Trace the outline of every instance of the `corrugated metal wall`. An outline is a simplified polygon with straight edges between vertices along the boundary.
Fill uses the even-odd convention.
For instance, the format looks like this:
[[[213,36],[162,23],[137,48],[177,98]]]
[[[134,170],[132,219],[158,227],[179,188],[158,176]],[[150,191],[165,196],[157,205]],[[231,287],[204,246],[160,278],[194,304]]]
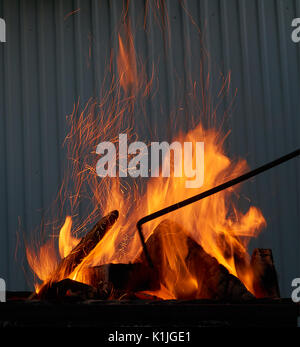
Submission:
[[[300,16],[300,0],[207,0],[167,1],[73,0],[0,0],[0,16],[7,21],[7,42],[0,45],[0,223],[0,277],[6,279],[10,290],[28,289],[27,278],[29,274],[24,252],[23,233],[27,236],[40,224],[46,210],[52,203],[62,178],[66,154],[61,146],[66,132],[66,115],[72,112],[74,102],[80,97],[82,106],[89,97],[98,95],[112,48],[116,48],[117,42],[116,34],[120,28],[128,5],[137,53],[147,59],[149,71],[152,63],[156,65],[159,78],[159,92],[147,105],[147,113],[160,138],[167,141],[171,135],[168,119],[179,99],[182,111],[177,113],[180,127],[185,128],[189,125],[187,115],[196,114],[197,110],[188,97],[194,82],[205,84],[205,76],[210,73],[209,95],[216,96],[222,81],[221,74],[225,76],[231,71],[231,86],[216,112],[217,119],[221,120],[228,109],[224,124],[224,131],[232,129],[227,144],[229,154],[235,157],[245,157],[253,168],[299,147],[300,104],[299,46],[291,41],[291,20]],[[243,191],[255,206],[260,207],[268,222],[267,230],[251,243],[252,248],[258,246],[273,249],[283,296],[289,296],[291,279],[300,277],[299,178],[299,160],[294,160],[245,184]],[[138,124],[143,137],[143,124]],[[200,109],[205,108],[200,99]]]

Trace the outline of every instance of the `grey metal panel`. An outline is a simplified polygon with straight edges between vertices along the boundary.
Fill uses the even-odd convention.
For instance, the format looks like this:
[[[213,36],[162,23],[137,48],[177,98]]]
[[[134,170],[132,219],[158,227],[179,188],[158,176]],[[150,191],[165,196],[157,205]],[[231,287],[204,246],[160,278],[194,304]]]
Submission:
[[[131,18],[137,52],[145,59],[149,76],[154,62],[160,82],[154,81],[154,88],[159,87],[159,93],[145,105],[149,121],[159,139],[170,140],[176,126],[169,127],[169,117],[176,117],[178,127],[186,131],[191,124],[192,115],[206,123],[209,100],[198,99],[198,105],[192,102],[189,94],[196,80],[197,85],[206,84],[206,75],[210,74],[209,93],[217,104],[217,95],[222,82],[221,73],[225,77],[231,72],[231,87],[216,111],[218,122],[225,117],[224,130],[232,129],[226,147],[231,157],[245,157],[253,168],[299,147],[300,109],[299,46],[290,40],[292,19],[300,16],[300,0],[193,0],[161,2],[137,0],[129,2],[128,13]],[[0,276],[7,280],[9,289],[19,290],[29,287],[26,278],[30,278],[24,252],[23,233],[28,236],[40,223],[56,194],[63,176],[66,154],[61,145],[66,134],[66,117],[72,110],[79,97],[82,105],[92,96],[98,97],[111,51],[117,49],[117,32],[122,26],[123,0],[63,0],[0,0],[0,17],[5,18],[7,25],[7,43],[0,45],[0,218],[1,222],[0,243]],[[251,243],[251,248],[259,246],[273,249],[283,295],[289,297],[291,279],[300,277],[299,172],[299,160],[294,160],[245,184],[243,191],[253,204],[261,208],[268,222],[267,230]],[[152,140],[150,133],[137,114],[137,129],[143,138]],[[147,23],[144,31],[145,3],[147,3]]]

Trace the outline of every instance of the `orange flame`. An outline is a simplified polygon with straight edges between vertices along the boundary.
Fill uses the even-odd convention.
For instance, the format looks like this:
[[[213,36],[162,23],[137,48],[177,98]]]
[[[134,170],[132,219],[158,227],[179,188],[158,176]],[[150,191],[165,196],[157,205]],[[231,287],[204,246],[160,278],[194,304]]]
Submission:
[[[195,194],[195,189],[186,189],[185,184],[186,177],[172,177],[166,178],[152,178],[147,182],[146,194],[139,194],[137,186],[133,188],[126,194],[119,178],[103,179],[103,186],[95,185],[93,189],[94,197],[100,198],[104,214],[114,209],[118,209],[121,213],[118,221],[93,250],[74,271],[69,277],[87,283],[84,270],[90,267],[107,263],[133,262],[142,249],[136,231],[135,223],[141,217],[191,196]],[[250,238],[255,236],[267,224],[261,212],[253,206],[244,214],[238,210],[233,201],[232,197],[237,191],[236,187],[219,193],[175,212],[169,218],[181,225],[189,232],[191,237],[201,245],[207,253],[213,256],[233,274],[241,279],[249,290],[253,292],[250,271],[241,272],[237,269],[235,261],[235,254],[241,254],[247,261],[248,257],[246,247]],[[219,135],[215,130],[204,130],[200,124],[193,130],[176,140],[193,142],[201,140],[205,141],[205,182],[199,191],[204,191],[245,172],[247,168],[246,162],[242,160],[233,163],[224,153]],[[180,282],[182,290],[186,292],[192,292],[199,285],[185,267],[184,260],[187,251],[182,243],[173,239],[171,248],[169,241],[164,245],[165,259],[165,288],[168,292],[163,298],[170,297],[175,298],[179,295],[176,283]],[[29,263],[41,280],[48,280],[50,274],[48,270],[46,277],[43,271],[48,269],[53,270],[54,266],[50,260],[53,256],[53,251],[46,245],[40,248],[40,254],[35,258],[29,253]],[[60,232],[59,245],[61,257],[65,257],[76,244],[78,240],[71,237],[71,218],[67,217],[66,221]],[[162,219],[148,223],[145,227],[145,232],[148,237]],[[85,172],[93,176],[94,172]],[[181,276],[175,279],[176,274]]]
[[[118,38],[119,42],[119,54],[117,58],[118,73],[120,77],[120,84],[126,93],[131,88],[136,88],[137,86],[138,79],[136,61],[135,56],[135,52],[133,44],[133,39],[130,35],[128,42],[128,48],[126,51],[123,41],[119,34]]]
[[[75,247],[79,242],[80,240],[73,237],[71,233],[72,221],[71,217],[67,216],[64,224],[60,231],[59,238],[59,250],[60,256],[61,258],[65,258]]]
[[[119,78],[118,85],[113,83],[110,90],[105,91],[100,103],[90,101],[79,115],[77,106],[69,118],[71,129],[66,139],[68,153],[72,160],[71,175],[68,170],[60,192],[62,202],[66,201],[69,179],[72,179],[75,193],[68,195],[69,206],[72,216],[75,216],[80,203],[86,198],[92,208],[83,212],[85,219],[74,225],[68,216],[59,234],[59,251],[61,259],[67,256],[79,241],[71,235],[71,227],[73,235],[84,230],[103,215],[112,210],[118,210],[120,214],[118,221],[91,252],[86,256],[69,277],[88,284],[89,280],[85,275],[85,270],[92,266],[110,263],[126,263],[134,261],[141,252],[141,245],[136,230],[136,222],[144,216],[220,184],[243,173],[247,170],[246,160],[231,161],[222,148],[226,137],[214,128],[206,129],[200,124],[186,134],[181,134],[173,139],[179,142],[205,142],[205,152],[204,184],[199,190],[187,189],[185,185],[187,177],[150,178],[143,186],[147,189],[142,193],[136,180],[130,183],[119,178],[99,178],[95,170],[98,157],[94,151],[98,143],[105,141],[116,141],[119,133],[125,133],[123,124],[127,121],[126,133],[133,138],[131,117],[133,110],[131,101],[127,98],[130,88],[142,91],[141,96],[149,95],[151,83],[138,77],[137,68],[132,36],[129,36],[127,48],[119,35],[119,54],[117,60]],[[208,254],[214,257],[234,275],[240,278],[247,288],[253,292],[251,272],[249,268],[249,257],[247,251],[247,245],[251,237],[255,237],[266,224],[265,220],[260,210],[252,205],[246,213],[239,211],[236,201],[239,187],[233,187],[172,213],[168,218],[182,226],[196,242],[200,244]],[[164,299],[176,299],[184,293],[191,295],[202,284],[189,273],[184,260],[187,252],[186,245],[174,236],[163,241],[164,259],[163,264],[164,282],[156,295]],[[36,254],[28,246],[27,255],[29,264],[41,281],[48,281],[59,260],[56,254],[53,241],[41,246]],[[147,238],[162,220],[161,218],[145,225],[144,232]],[[247,264],[242,269],[237,267],[236,255],[242,257]],[[124,99],[120,95],[120,88],[126,93]],[[194,150],[192,161],[196,161]]]

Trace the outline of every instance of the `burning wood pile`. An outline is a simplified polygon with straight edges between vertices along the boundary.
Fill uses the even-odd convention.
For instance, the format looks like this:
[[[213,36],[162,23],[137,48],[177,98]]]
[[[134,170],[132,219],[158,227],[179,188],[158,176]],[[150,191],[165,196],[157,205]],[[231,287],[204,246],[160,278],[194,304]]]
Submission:
[[[202,246],[192,239],[180,225],[168,219],[163,220],[155,229],[146,242],[146,246],[153,263],[150,266],[144,252],[138,255],[134,262],[126,264],[108,264],[87,268],[84,272],[84,283],[72,280],[68,277],[82,261],[96,246],[116,221],[119,215],[118,211],[113,211],[100,220],[59,264],[51,276],[51,280],[47,281],[33,297],[34,299],[51,300],[57,300],[74,299],[78,300],[97,299],[105,300],[110,299],[118,300],[133,299],[158,299],[157,294],[164,288],[170,287],[168,281],[173,281],[174,295],[177,299],[210,299],[236,301],[247,300],[257,297],[275,298],[279,296],[276,272],[273,262],[271,249],[255,249],[250,263],[245,255],[234,249],[225,237],[220,237],[218,241],[228,248],[229,253],[233,252],[237,271],[246,272],[253,275],[253,283],[252,294],[246,287],[239,278],[233,275],[212,256],[205,252]],[[168,245],[167,249],[164,245]]]
[[[119,49],[116,60],[117,72],[109,66],[111,85],[107,89],[106,82],[98,100],[90,99],[82,110],[77,103],[72,113],[67,117],[70,129],[64,141],[68,155],[67,165],[62,184],[58,191],[58,211],[51,220],[56,221],[67,213],[66,221],[59,234],[59,258],[52,241],[58,229],[55,221],[47,243],[38,245],[37,249],[26,247],[27,260],[36,277],[42,284],[35,282],[36,291],[33,297],[41,300],[92,299],[167,299],[190,300],[194,299],[243,300],[266,297],[271,298],[279,297],[278,284],[271,251],[267,249],[256,249],[250,258],[247,249],[250,239],[257,236],[266,225],[266,221],[261,210],[250,204],[247,211],[241,211],[237,203],[238,195],[238,184],[299,155],[298,150],[248,173],[248,163],[241,158],[232,160],[225,154],[224,143],[227,137],[215,123],[217,106],[211,103],[211,96],[205,94],[211,89],[193,82],[191,94],[197,115],[189,114],[189,122],[184,118],[184,128],[190,128],[187,132],[178,131],[171,145],[164,141],[150,143],[160,148],[153,164],[153,175],[140,187],[136,180],[148,177],[148,145],[139,141],[127,145],[127,139],[139,138],[135,125],[136,114],[145,109],[146,103],[158,93],[152,84],[156,79],[154,68],[151,78],[144,73],[145,69],[137,58],[129,19],[123,35],[118,35]],[[160,217],[160,223],[149,224],[145,240],[140,225]],[[189,180],[199,178],[199,194],[195,197]],[[229,89],[230,78],[226,78],[218,95]],[[147,114],[143,112],[138,124],[150,124]],[[172,216],[172,220],[162,219],[165,214],[176,210],[185,207]],[[211,124],[209,128],[204,127],[201,120],[207,118]],[[205,165],[197,165],[199,158],[204,159],[204,142],[205,146]],[[99,210],[108,215],[99,220]],[[173,106],[175,110],[185,110],[179,104]],[[164,124],[167,128],[173,126],[173,117],[170,122]],[[203,155],[197,155],[197,147],[203,149]],[[90,231],[86,232],[94,221],[98,221]],[[209,73],[200,80],[209,81]],[[80,240],[76,237],[83,232],[85,236]],[[148,134],[157,132],[151,126]],[[189,147],[188,155],[181,151]],[[191,204],[204,198],[200,204]],[[140,216],[146,216],[136,224]],[[81,204],[88,208],[82,211]]]

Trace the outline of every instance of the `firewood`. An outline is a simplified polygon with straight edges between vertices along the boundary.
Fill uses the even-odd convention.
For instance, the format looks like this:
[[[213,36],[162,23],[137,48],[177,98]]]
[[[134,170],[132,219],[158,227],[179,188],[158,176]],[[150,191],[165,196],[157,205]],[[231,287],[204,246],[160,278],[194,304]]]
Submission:
[[[156,290],[160,288],[160,284],[157,273],[155,270],[142,263],[130,263],[128,264],[107,264],[100,266],[92,267],[84,271],[85,281],[97,288],[106,290],[106,288],[110,288],[110,290],[122,290],[128,292],[134,292],[148,290]]]
[[[116,221],[118,217],[118,211],[112,211],[106,216],[99,220],[92,230],[86,234],[70,253],[69,255],[62,259],[55,271],[51,275],[51,280],[44,284],[38,295],[43,296],[45,291],[49,290],[49,289],[53,284],[62,280],[68,277],[73,271],[82,261],[95,247],[99,243],[106,233],[112,226]]]
[[[184,273],[186,269],[184,265],[188,253],[187,242],[187,236],[179,225],[169,220],[164,220],[156,227],[151,235],[146,241],[146,246],[153,263],[154,268],[157,272],[160,283],[166,287],[169,287],[167,281],[171,282],[173,294],[176,298],[191,298],[196,294],[194,290],[190,293],[182,293],[182,289],[183,287],[181,281],[177,281],[178,278],[185,278]],[[147,259],[145,254],[143,251],[136,261],[147,264]],[[174,267],[169,266],[170,262]]]
[[[80,282],[75,281],[70,279],[65,279],[55,283],[48,283],[46,286],[48,290],[44,290],[35,297],[39,299],[51,301],[68,300],[83,300],[94,299],[98,297],[97,289],[93,287]]]
[[[68,277],[72,272],[82,261],[95,247],[99,243],[106,233],[112,226],[118,218],[118,211],[112,211],[106,216],[101,219],[97,223],[92,229],[92,230],[85,235],[74,249],[61,261],[52,277],[53,280],[59,280]]]
[[[271,249],[262,249],[256,248],[253,252],[251,260],[251,264],[254,276],[253,287],[255,292],[255,296],[259,298],[279,298],[280,296],[277,275],[274,263]]]
[[[171,278],[174,294],[177,299],[198,299],[203,298],[236,300],[253,298],[253,296],[239,279],[233,275],[213,257],[206,253],[203,248],[190,237],[187,234],[178,224],[168,220],[164,220],[156,228],[146,242],[147,248],[153,262],[155,268],[158,272],[159,277],[162,284],[168,287],[168,282]],[[146,258],[143,252],[137,260],[146,263]],[[191,285],[188,289],[186,284],[189,279]],[[192,280],[197,283],[192,286]]]
[[[188,243],[189,245],[189,253],[187,259],[187,265],[191,273],[198,281],[198,289],[197,298],[204,298],[222,300],[245,300],[255,298],[246,288],[239,278],[229,273],[230,272],[213,257],[204,251],[202,247],[189,237]]]

